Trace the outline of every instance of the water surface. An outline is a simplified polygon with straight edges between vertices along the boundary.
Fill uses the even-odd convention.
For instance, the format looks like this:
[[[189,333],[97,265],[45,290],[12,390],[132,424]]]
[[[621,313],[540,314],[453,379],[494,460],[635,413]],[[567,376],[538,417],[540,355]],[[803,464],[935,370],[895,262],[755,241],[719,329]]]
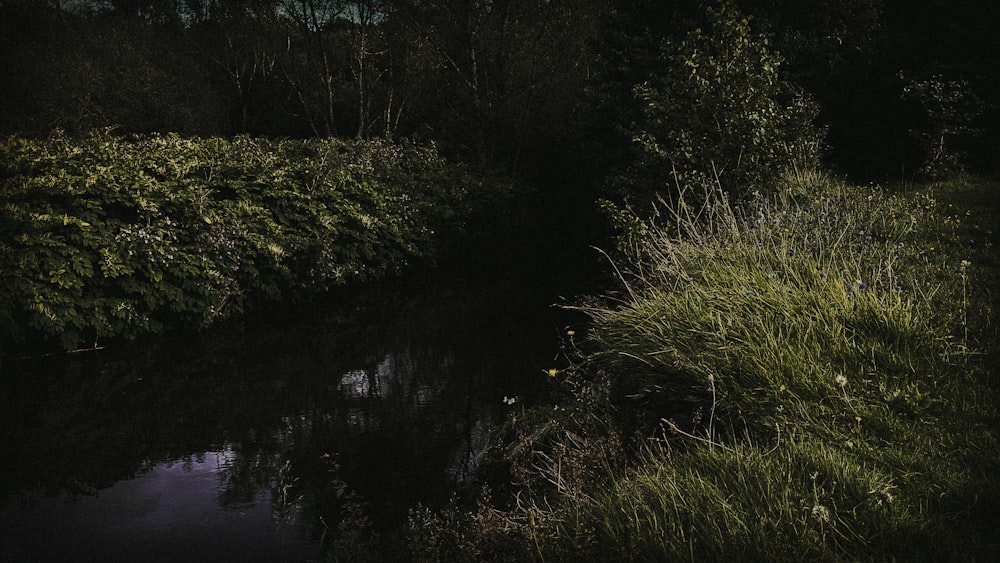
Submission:
[[[333,540],[347,499],[363,507],[371,529],[390,530],[403,524],[411,506],[440,506],[456,488],[473,484],[476,458],[493,428],[512,407],[503,399],[517,396],[522,403],[546,391],[545,368],[558,367],[560,336],[578,317],[552,306],[560,297],[529,276],[504,279],[437,279],[416,284],[401,281],[346,291],[325,299],[267,307],[225,326],[109,345],[105,350],[82,354],[6,360],[0,373],[0,422],[5,425],[0,493],[0,559],[42,561],[300,561],[320,559]]]

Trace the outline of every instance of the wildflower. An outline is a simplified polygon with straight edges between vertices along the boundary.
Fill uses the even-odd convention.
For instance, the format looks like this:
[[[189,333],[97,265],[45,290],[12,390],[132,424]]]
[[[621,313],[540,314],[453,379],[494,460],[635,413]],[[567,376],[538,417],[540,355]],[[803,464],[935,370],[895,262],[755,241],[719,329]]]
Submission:
[[[516,403],[516,397],[510,397],[504,396],[503,401],[503,403],[508,405],[512,405]]]
[[[863,282],[859,282],[858,287],[859,290],[864,291],[868,289],[868,285],[867,284]]]
[[[836,383],[841,387],[845,387],[847,383],[847,378],[843,374],[839,374],[835,379]]]
[[[829,522],[831,518],[830,512],[828,508],[822,505],[817,505],[812,507],[811,513],[812,517],[822,522]]]
[[[962,260],[960,264],[960,269],[963,271],[970,267],[972,263],[967,260]]]
[[[547,369],[547,373],[550,377],[554,377],[558,374],[558,370],[554,369],[549,369],[548,371]]]
[[[893,501],[895,499],[887,487],[880,490],[875,490],[869,491],[869,495],[876,495],[879,497],[878,504],[891,504]]]
[[[828,276],[827,273],[823,272],[822,272],[818,275],[820,275],[821,279],[826,280]]]
[[[573,330],[568,330],[566,333],[567,335],[571,337],[575,335],[575,331]]]

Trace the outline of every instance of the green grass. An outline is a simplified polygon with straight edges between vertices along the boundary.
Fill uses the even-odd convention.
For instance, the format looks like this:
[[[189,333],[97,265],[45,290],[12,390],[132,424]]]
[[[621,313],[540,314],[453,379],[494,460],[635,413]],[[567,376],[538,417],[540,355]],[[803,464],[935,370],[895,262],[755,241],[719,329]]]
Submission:
[[[623,240],[624,255],[614,260],[623,285],[618,295],[583,307],[594,321],[571,368],[561,374],[576,402],[568,402],[545,422],[545,439],[528,427],[505,452],[520,476],[516,507],[504,514],[505,530],[522,538],[523,553],[541,560],[860,560],[997,560],[1000,548],[993,534],[1000,501],[1000,449],[996,434],[996,329],[991,320],[1000,271],[992,243],[1000,184],[977,178],[887,191],[874,186],[854,187],[817,175],[789,179],[780,193],[736,205],[716,190],[684,194],[647,222],[622,214],[629,228]],[[623,431],[638,448],[628,460],[607,446]],[[615,413],[613,423],[592,424],[594,409]]]

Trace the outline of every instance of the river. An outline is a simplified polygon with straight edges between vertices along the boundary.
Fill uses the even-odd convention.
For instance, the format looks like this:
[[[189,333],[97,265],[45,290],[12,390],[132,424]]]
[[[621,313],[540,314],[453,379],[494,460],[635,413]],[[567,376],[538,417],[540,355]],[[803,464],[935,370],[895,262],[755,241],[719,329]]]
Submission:
[[[417,504],[439,507],[457,490],[475,485],[476,456],[503,417],[546,393],[545,370],[566,364],[559,354],[566,329],[582,330],[583,317],[556,306],[591,286],[599,259],[591,250],[564,252],[565,235],[470,257],[467,263],[375,284],[346,288],[324,297],[266,306],[207,330],[181,330],[152,338],[110,343],[103,350],[67,355],[6,358],[0,376],[0,422],[4,424],[0,493],[0,559],[11,561],[319,561],[345,528],[363,526],[384,533],[405,525],[408,511]]]

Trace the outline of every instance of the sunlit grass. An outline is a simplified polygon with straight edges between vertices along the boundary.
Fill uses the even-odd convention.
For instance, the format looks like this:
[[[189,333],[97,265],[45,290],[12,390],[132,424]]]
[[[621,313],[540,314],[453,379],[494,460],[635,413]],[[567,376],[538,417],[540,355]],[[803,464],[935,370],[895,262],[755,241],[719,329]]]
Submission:
[[[581,401],[550,416],[543,426],[565,430],[539,441],[528,427],[508,454],[522,470],[517,508],[507,515],[538,560],[573,560],[584,556],[604,560],[987,560],[1000,556],[992,531],[1000,481],[1000,449],[996,437],[995,332],[990,295],[999,274],[989,231],[997,212],[981,194],[996,188],[986,181],[964,180],[893,194],[874,186],[852,188],[821,175],[788,179],[782,192],[736,205],[715,188],[683,193],[649,222],[619,211],[628,228],[615,267],[623,287],[617,295],[583,307],[594,320],[571,367],[558,375]],[[639,447],[633,461],[621,462],[593,432],[614,434],[624,429]],[[608,425],[580,424],[595,407],[618,414]],[[967,214],[961,206],[963,196],[983,204]],[[606,405],[593,406],[605,388]]]

